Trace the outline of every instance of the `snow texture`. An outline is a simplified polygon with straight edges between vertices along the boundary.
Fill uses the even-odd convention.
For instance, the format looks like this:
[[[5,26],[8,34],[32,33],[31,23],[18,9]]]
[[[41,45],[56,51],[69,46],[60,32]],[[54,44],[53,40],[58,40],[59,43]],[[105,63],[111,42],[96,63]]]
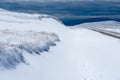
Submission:
[[[107,29],[120,29],[120,22],[114,21],[100,21],[102,22],[97,22],[85,23],[78,25],[74,26],[76,27],[81,28],[94,28]]]
[[[3,70],[5,71],[0,70],[0,79],[3,80],[120,80],[120,75],[119,77],[120,71],[120,40],[118,39],[95,32],[86,28],[94,28],[98,27],[102,28],[107,27],[112,29],[117,28],[118,30],[119,26],[119,22],[113,21],[89,23],[73,26],[75,28],[70,28],[63,25],[60,21],[56,19],[51,17],[47,17],[47,18],[42,15],[37,16],[35,16],[39,14],[32,14],[20,13],[12,12],[0,9],[0,14],[0,47],[0,53],[1,51],[0,57],[1,57],[0,61],[0,65],[5,68],[13,67],[19,64],[21,64],[15,68],[17,69],[9,70]],[[57,46],[50,48],[49,52],[42,52],[40,57],[35,55],[39,50],[41,53],[41,45],[43,50],[46,46],[51,45],[51,41],[53,46],[57,40],[58,41],[60,38],[60,42],[56,44],[58,45]],[[25,63],[29,62],[30,66],[19,63],[22,63],[20,62]],[[40,16],[43,18],[39,19]]]
[[[1,36],[0,41],[0,67],[8,69],[13,68],[14,68],[20,63],[26,63],[24,56],[23,55],[25,50],[28,53],[32,54],[36,54],[40,55],[43,51],[48,51],[50,46],[56,46],[56,43],[54,42],[58,41],[59,41],[59,40],[58,36],[54,33],[49,34],[51,33],[41,32],[37,32],[29,31],[23,32],[15,31],[4,30],[0,31],[0,38]]]

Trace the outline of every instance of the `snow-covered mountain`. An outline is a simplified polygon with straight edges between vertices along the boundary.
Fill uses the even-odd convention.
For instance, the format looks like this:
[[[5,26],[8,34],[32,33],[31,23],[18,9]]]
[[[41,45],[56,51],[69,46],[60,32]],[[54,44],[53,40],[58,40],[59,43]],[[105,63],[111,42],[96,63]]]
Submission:
[[[119,80],[120,78],[119,73],[120,75],[120,56],[119,51],[120,53],[120,40],[115,38],[98,33],[88,29],[78,28],[78,25],[73,28],[71,28],[67,27],[54,17],[46,15],[31,14],[21,13],[12,12],[5,10],[1,9],[0,12],[0,64],[0,68],[5,68],[5,69],[0,71],[0,79],[3,80]],[[89,27],[98,25],[103,26],[107,26],[112,24],[112,26],[117,25],[119,26],[119,22],[109,21],[110,22],[94,23],[88,23],[79,25],[79,27]],[[55,47],[49,47],[53,45],[54,45],[57,44]],[[42,55],[40,56],[35,54],[35,53],[40,54]],[[30,65],[21,64],[19,63],[25,63]],[[11,69],[11,68],[17,68],[12,70]],[[56,44],[56,41],[60,41],[58,42]],[[10,69],[10,70],[5,70],[6,69]],[[48,48],[50,48],[49,50],[48,52]]]
[[[25,51],[28,53],[34,54],[32,53],[40,54],[44,51],[48,51],[50,46],[52,46],[56,45],[55,41],[59,41],[59,37],[53,32],[54,33],[50,33],[50,30],[48,33],[43,30],[41,31],[38,30],[33,26],[30,25],[33,24],[39,25],[40,24],[45,27],[47,28],[48,27],[41,24],[41,22],[42,23],[44,24],[50,19],[52,21],[56,21],[57,24],[60,24],[55,17],[47,15],[28,14],[20,13],[11,12],[6,10],[0,9],[0,25],[1,23],[0,32],[0,51],[0,68],[3,69],[9,69],[14,68],[20,63],[24,63],[28,64],[23,55],[24,55]],[[36,26],[35,27],[39,28],[41,27]],[[42,21],[43,19],[47,19],[43,21]],[[35,29],[36,29],[37,30],[33,30]],[[26,25],[27,24],[29,25]]]

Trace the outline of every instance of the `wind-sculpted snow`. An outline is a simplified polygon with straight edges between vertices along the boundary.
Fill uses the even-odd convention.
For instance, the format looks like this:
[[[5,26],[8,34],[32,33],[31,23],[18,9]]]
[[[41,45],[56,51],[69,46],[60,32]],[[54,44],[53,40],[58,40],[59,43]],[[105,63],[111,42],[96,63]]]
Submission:
[[[55,46],[56,45],[55,42],[60,40],[59,39],[58,36],[60,37],[64,35],[59,33],[62,33],[58,31],[66,31],[65,28],[61,28],[64,26],[56,17],[48,15],[42,14],[31,14],[23,13],[11,12],[7,10],[1,9],[0,10],[0,42],[1,46],[0,51],[1,56],[0,61],[0,68],[10,69],[12,68],[16,68],[17,65],[21,63],[25,63],[27,64],[25,57],[23,55],[25,54],[23,53],[36,54],[40,55],[40,54],[45,51],[49,51],[49,47],[51,46]],[[3,47],[4,46],[6,47]]]
[[[20,63],[22,63],[20,62],[26,63],[24,58],[22,54],[22,51],[21,51],[17,48],[10,46],[3,44],[5,43],[0,43],[0,68],[2,69],[6,69],[15,68],[15,66],[16,66]]]
[[[48,51],[50,46],[54,46],[57,44],[54,42],[58,41],[59,41],[59,40],[58,36],[54,33],[38,32],[29,31],[23,32],[4,30],[5,31],[0,31],[0,68],[4,68],[9,69],[14,68],[20,63],[25,63],[27,64],[25,59],[23,55],[26,52],[32,54],[36,54],[40,55],[43,51]]]
[[[0,10],[0,68],[7,69],[13,69],[15,70],[7,70],[1,71],[0,69],[0,79],[3,80],[120,80],[120,75],[119,77],[120,71],[120,54],[119,56],[120,50],[120,42],[119,40],[87,29],[82,29],[79,27],[92,28],[107,28],[105,29],[114,28],[119,29],[119,27],[120,23],[115,21],[102,22],[98,23],[89,23],[81,24],[77,26],[74,27],[74,29],[71,29],[62,24],[57,20],[51,17],[43,17],[43,15],[33,14],[20,13],[12,12],[4,10]],[[56,41],[59,41],[59,37],[60,38],[60,42],[56,47],[52,47],[49,51],[50,46],[55,46]],[[29,64],[31,64],[28,66],[22,65],[22,63]],[[20,65],[16,68],[18,69],[14,69],[19,63]],[[32,55],[37,55],[37,54],[42,56],[34,56]],[[48,51],[50,52],[44,52],[44,51]],[[44,53],[49,53],[47,54]]]

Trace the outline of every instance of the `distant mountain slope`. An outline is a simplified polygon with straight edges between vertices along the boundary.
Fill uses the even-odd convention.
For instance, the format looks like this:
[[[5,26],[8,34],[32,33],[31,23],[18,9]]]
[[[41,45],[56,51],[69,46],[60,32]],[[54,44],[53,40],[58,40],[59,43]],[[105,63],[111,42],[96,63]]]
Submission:
[[[114,21],[102,21],[100,22],[94,22],[84,23],[79,25],[75,25],[76,28],[89,28],[91,29],[94,28],[92,29],[97,28],[110,29],[120,29],[120,22]]]

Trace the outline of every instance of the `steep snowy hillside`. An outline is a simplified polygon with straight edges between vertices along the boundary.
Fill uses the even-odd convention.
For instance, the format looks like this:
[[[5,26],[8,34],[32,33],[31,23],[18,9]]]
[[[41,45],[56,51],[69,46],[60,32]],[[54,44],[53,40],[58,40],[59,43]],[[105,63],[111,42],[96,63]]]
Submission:
[[[39,15],[20,13],[11,12],[4,10],[0,10],[0,38],[0,67],[6,67],[6,65],[10,65],[10,67],[19,64],[20,62],[29,63],[29,65],[21,64],[14,69],[6,70],[0,70],[0,79],[3,80],[119,80],[120,78],[119,73],[120,75],[120,44],[120,40],[115,38],[98,33],[88,29],[83,29],[76,27],[72,29],[65,26],[59,21],[52,17],[44,17],[43,15]],[[119,25],[119,23],[117,22],[112,21],[108,22],[102,22],[103,26],[98,23],[84,24],[78,26],[81,27],[87,27],[99,25],[102,27],[107,26],[108,23],[114,25],[112,26]],[[58,45],[54,47],[50,47],[50,50],[47,52],[43,52],[46,50],[46,46],[45,48],[43,47],[47,45],[47,49],[50,44],[55,45],[55,43]],[[41,53],[41,56],[36,55],[31,53],[36,53],[41,52],[41,49],[45,50]],[[43,17],[41,18],[39,20],[39,17]],[[59,39],[60,41],[56,43]],[[2,64],[5,63],[4,65]]]
[[[57,19],[57,18],[51,16],[45,15],[31,14],[19,13],[11,12],[6,10],[0,9],[0,25],[1,23],[0,32],[0,51],[0,69],[9,69],[14,68],[20,63],[29,63],[24,57],[25,52],[33,54],[33,53],[40,54],[44,51],[48,51],[50,46],[54,46],[57,44],[54,42],[59,41],[59,39],[58,35],[53,32],[57,32],[58,29],[57,28],[54,30],[52,32],[50,28],[48,33],[48,30],[46,33],[45,29],[48,29],[48,26],[53,26],[53,23],[60,24],[62,27],[62,25]],[[46,22],[51,23],[48,25],[46,25]],[[46,27],[47,28],[42,28],[42,27]],[[43,29],[45,30],[42,30]]]

